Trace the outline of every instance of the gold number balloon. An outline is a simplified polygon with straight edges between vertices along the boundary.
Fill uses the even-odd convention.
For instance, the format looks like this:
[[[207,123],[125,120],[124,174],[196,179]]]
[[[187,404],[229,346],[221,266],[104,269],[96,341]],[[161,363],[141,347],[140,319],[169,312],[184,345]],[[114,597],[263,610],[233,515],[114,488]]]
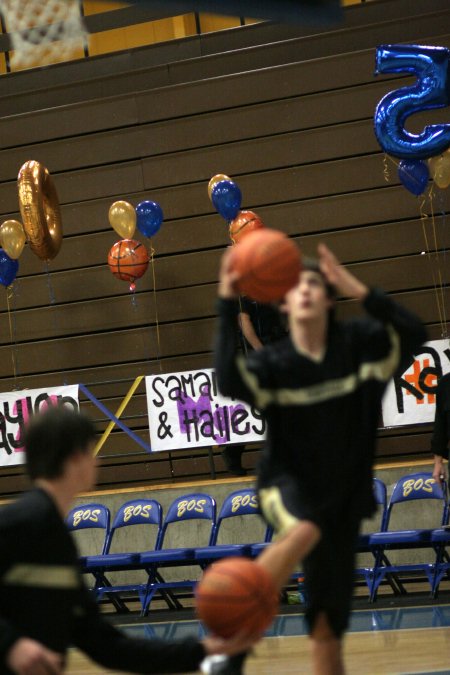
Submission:
[[[15,220],[8,220],[3,222],[0,228],[0,244],[8,256],[13,259],[18,259],[22,253],[26,240],[25,232],[21,223]]]
[[[231,180],[227,175],[223,174],[217,174],[210,179],[208,186],[208,195],[210,200],[212,200],[212,191],[216,184],[221,181],[226,180]]]
[[[127,239],[132,239],[136,226],[136,212],[134,207],[126,201],[121,200],[113,203],[109,210],[109,220],[110,224],[120,237]]]
[[[37,161],[29,160],[21,167],[18,177],[18,191],[19,203],[25,234],[31,249],[41,260],[48,261],[54,258],[60,250],[62,239],[62,221],[57,193],[52,179],[47,169]]]

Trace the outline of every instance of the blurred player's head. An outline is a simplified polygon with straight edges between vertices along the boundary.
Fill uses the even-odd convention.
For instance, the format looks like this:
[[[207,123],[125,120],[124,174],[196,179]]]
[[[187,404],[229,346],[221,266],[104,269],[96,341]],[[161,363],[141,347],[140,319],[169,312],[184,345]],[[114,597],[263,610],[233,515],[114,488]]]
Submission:
[[[331,321],[333,317],[336,294],[335,286],[331,285],[321,271],[318,261],[311,259],[305,259],[302,268],[298,284],[289,291],[285,297],[284,309],[288,314],[291,321],[302,323],[307,323],[320,320],[326,317]]]
[[[29,476],[33,481],[38,479],[55,480],[69,475],[77,484],[77,489],[86,490],[91,488],[95,481],[95,460],[93,453],[95,434],[95,429],[91,420],[83,414],[63,406],[49,407],[43,412],[35,415],[31,420],[25,431],[24,444],[26,455],[26,465]]]

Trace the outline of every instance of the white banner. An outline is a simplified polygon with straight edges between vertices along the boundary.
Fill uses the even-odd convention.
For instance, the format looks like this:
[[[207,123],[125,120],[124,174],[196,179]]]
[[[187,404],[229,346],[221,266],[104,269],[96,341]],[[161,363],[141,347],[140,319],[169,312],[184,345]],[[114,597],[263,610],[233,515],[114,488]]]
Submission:
[[[70,405],[75,409],[79,409],[78,385],[68,385],[70,386],[52,387],[44,389],[37,389],[0,393],[0,466],[9,466],[25,462],[24,450],[22,446],[22,437],[24,428],[31,415],[53,404],[63,404]]]
[[[387,388],[382,404],[383,422],[385,427],[434,422],[435,413],[435,390],[441,377],[450,371],[450,345],[449,340],[435,340],[425,344],[416,355],[414,362],[401,376],[391,380]]]
[[[152,451],[158,451],[206,446],[259,441],[265,437],[265,422],[259,412],[245,403],[224,397],[218,391],[215,371],[210,369],[145,377]]]

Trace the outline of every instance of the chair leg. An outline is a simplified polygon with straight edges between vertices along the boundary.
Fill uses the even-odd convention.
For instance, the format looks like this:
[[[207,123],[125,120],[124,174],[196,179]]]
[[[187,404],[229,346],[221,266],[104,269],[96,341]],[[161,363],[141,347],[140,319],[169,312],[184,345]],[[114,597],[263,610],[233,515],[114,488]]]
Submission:
[[[130,612],[129,608],[128,608],[120,597],[115,595],[114,591],[108,592],[108,588],[112,588],[111,584],[104,574],[98,572],[94,574],[96,581],[96,586],[94,590],[99,599],[104,595],[106,595],[113,605],[117,612],[121,614],[125,614]]]

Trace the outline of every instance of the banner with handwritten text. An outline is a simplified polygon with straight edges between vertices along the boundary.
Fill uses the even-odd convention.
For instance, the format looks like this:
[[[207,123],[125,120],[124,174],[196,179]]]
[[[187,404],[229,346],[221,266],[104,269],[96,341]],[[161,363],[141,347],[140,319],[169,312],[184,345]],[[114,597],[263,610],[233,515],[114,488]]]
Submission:
[[[9,466],[22,463],[26,460],[22,443],[23,431],[29,419],[33,414],[46,409],[49,405],[64,404],[75,409],[79,409],[78,384],[58,387],[51,387],[44,389],[37,389],[0,393],[0,466]]]
[[[146,377],[146,388],[152,450],[158,451],[235,443],[244,443],[262,440],[265,434],[265,422],[258,411],[245,403],[224,397],[218,391],[215,370],[206,369]]]
[[[415,356],[414,362],[402,375],[391,380],[387,388],[382,404],[383,423],[386,427],[434,422],[435,413],[435,393],[438,382],[442,376],[450,371],[450,340],[435,340],[424,344]]]

